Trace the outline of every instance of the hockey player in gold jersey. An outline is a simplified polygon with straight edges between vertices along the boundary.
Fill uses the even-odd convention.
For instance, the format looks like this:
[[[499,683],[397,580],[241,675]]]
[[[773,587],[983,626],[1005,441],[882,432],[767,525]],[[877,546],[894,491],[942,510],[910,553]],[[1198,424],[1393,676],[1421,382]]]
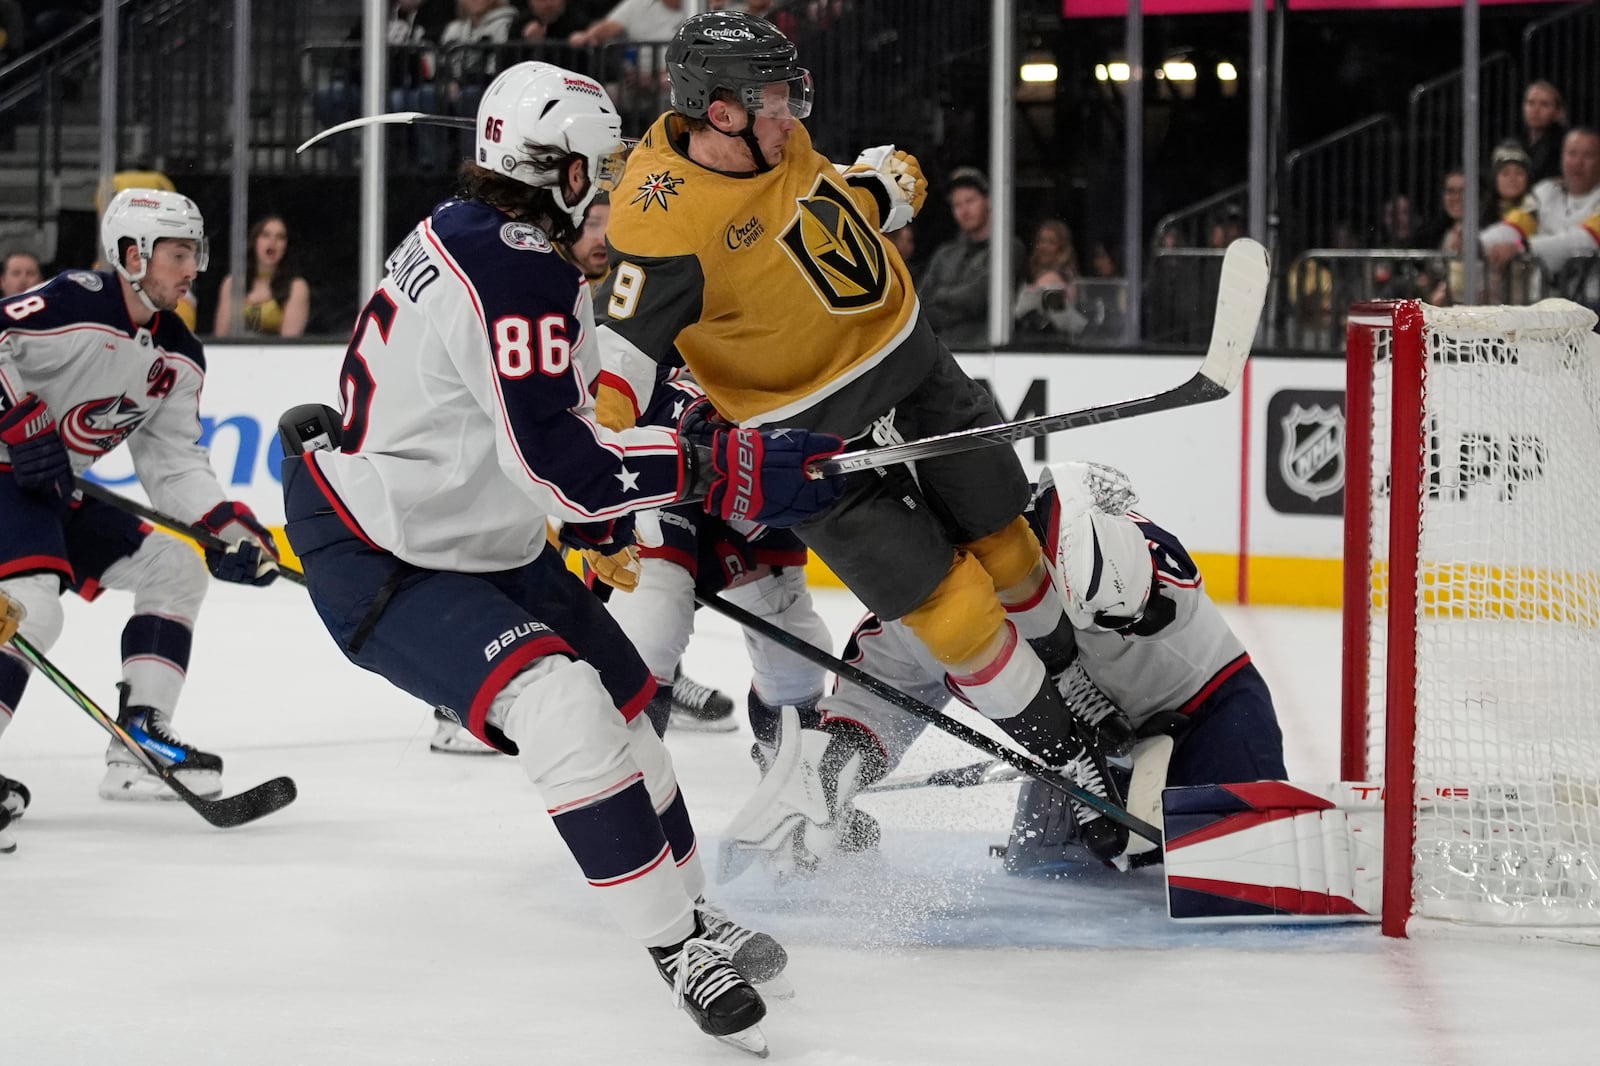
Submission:
[[[922,317],[908,269],[884,234],[908,223],[923,203],[927,186],[915,157],[886,145],[866,150],[852,165],[835,165],[815,150],[801,121],[809,114],[813,87],[792,43],[770,23],[744,12],[712,12],[687,19],[665,52],[673,107],[653,124],[631,156],[613,199],[609,233],[612,272],[599,294],[603,415],[635,415],[648,404],[657,364],[681,356],[720,417],[747,426],[794,426],[878,445],[1001,422],[993,400],[959,366]],[[990,448],[857,474],[834,506],[794,530],[879,617],[903,620],[961,687],[968,701],[1047,762],[1079,776],[1085,787],[1104,793],[1103,762],[1083,758],[1069,714],[1052,681],[1076,653],[1068,624],[1047,576],[1039,543],[1021,515],[1030,495],[1027,476],[1011,449]],[[883,772],[884,756],[866,732],[841,719],[823,724],[832,733],[829,784],[844,795]]]

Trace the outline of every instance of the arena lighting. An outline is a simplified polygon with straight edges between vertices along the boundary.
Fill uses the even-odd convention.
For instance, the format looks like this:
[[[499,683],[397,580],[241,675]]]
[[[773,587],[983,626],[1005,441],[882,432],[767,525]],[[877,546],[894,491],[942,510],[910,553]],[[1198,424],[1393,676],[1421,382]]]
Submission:
[[[1161,68],[1165,75],[1166,79],[1173,81],[1195,81],[1197,74],[1195,65],[1190,61],[1182,59],[1169,59],[1163,63]]]
[[[1053,83],[1057,80],[1058,72],[1056,64],[1052,62],[1024,62],[1020,68],[1020,81],[1027,83]]]
[[[1129,79],[1129,65],[1124,62],[1115,62],[1108,64],[1097,64],[1095,68],[1096,80],[1102,82],[1110,81],[1125,82]]]
[[[1230,62],[1224,60],[1217,63],[1216,70],[1216,76],[1219,81],[1230,82],[1236,81],[1238,77],[1238,73],[1236,67]]]

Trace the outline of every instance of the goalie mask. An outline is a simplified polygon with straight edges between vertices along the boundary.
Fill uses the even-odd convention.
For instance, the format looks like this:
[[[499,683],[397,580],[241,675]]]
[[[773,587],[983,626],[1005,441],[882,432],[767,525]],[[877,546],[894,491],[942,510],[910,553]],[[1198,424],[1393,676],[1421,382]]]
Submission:
[[[621,136],[621,118],[606,91],[594,80],[545,62],[522,62],[499,74],[486,90],[478,108],[475,159],[479,166],[534,187],[551,187],[576,227],[582,227],[587,207],[598,193],[612,191],[620,180],[628,146]],[[562,163],[573,155],[585,159],[589,186],[576,203],[567,204],[561,186]]]
[[[665,52],[673,110],[691,118],[705,119],[714,92],[719,89],[730,91],[747,111],[772,117],[806,118],[811,110],[813,93],[810,72],[798,65],[795,45],[768,21],[743,11],[706,12],[687,19],[680,27]],[[770,90],[769,86],[787,85],[787,95]]]
[[[117,193],[106,209],[101,221],[101,250],[104,261],[112,266],[130,285],[151,310],[157,309],[143,293],[140,283],[144,278],[157,241],[164,239],[183,239],[195,241],[196,271],[204,272],[208,265],[209,253],[202,214],[191,199],[176,193],[152,189],[130,188]],[[142,259],[138,274],[129,273],[123,261],[122,250],[123,241],[132,241]]]

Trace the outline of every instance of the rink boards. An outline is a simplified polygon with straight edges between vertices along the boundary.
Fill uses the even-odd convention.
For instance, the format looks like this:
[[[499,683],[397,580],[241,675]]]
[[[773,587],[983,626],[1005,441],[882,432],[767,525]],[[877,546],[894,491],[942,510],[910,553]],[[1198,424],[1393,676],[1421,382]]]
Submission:
[[[1344,458],[1343,362],[1335,359],[1256,357],[1238,393],[1204,406],[1061,433],[1016,445],[1031,473],[1045,463],[1084,457],[1126,470],[1140,494],[1139,511],[1179,534],[1199,562],[1212,595],[1223,602],[1327,606],[1339,603]],[[208,374],[202,405],[202,435],[224,487],[273,526],[282,521],[276,422],[283,409],[304,402],[337,403],[337,375],[344,348],[334,345],[212,345],[208,346]],[[1007,420],[1097,405],[1164,390],[1189,378],[1200,356],[1008,353],[958,355],[967,372],[988,382]],[[93,476],[140,499],[126,448],[98,463]],[[834,578],[813,561],[813,579],[828,584]]]

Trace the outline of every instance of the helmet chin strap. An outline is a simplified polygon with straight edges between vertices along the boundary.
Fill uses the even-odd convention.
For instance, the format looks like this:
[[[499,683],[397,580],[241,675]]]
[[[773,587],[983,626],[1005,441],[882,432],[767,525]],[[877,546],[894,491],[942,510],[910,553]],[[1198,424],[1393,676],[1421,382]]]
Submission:
[[[146,294],[141,283],[148,271],[147,262],[137,277],[131,275],[123,265],[117,264],[116,269],[118,274],[127,281],[130,287],[147,309],[153,313],[159,313],[162,309],[154,304]]]
[[[757,174],[764,174],[774,169],[773,165],[767,163],[762,149],[753,132],[755,113],[747,110],[747,125],[737,131],[724,131],[710,123],[712,129],[726,137],[741,140],[749,151]]]

